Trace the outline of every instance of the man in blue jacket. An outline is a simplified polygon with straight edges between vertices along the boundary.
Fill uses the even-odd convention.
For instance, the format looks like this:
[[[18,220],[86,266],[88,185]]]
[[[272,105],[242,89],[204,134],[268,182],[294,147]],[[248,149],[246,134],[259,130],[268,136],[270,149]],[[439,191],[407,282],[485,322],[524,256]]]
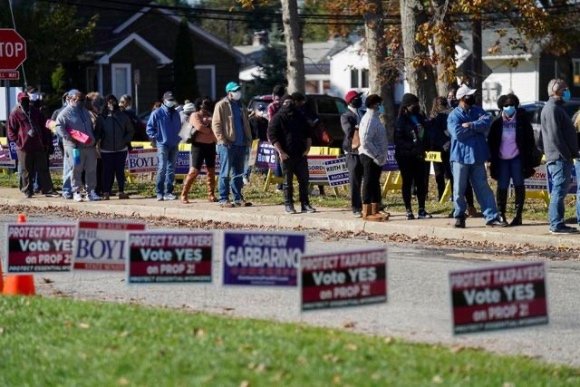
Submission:
[[[448,130],[451,136],[451,149],[450,160],[452,164],[452,172],[454,180],[453,190],[455,227],[460,228],[465,228],[465,213],[466,209],[465,192],[468,180],[471,182],[486,220],[486,226],[499,226],[504,227],[508,224],[499,216],[494,196],[489,186],[484,163],[488,160],[490,155],[487,143],[487,136],[491,123],[491,117],[481,108],[475,105],[475,89],[471,89],[467,85],[463,85],[456,91],[456,97],[460,104],[448,115]]]
[[[156,144],[158,159],[158,167],[156,185],[157,200],[175,200],[176,196],[173,194],[174,188],[175,170],[175,166],[180,138],[179,135],[181,124],[179,113],[175,109],[177,104],[172,92],[169,91],[163,94],[163,105],[152,113],[147,123],[146,132],[148,136],[151,140],[155,140]]]

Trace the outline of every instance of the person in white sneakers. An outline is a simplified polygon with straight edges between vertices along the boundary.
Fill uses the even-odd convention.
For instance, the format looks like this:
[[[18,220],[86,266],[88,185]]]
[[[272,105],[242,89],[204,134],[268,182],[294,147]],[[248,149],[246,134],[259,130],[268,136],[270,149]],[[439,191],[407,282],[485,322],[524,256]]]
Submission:
[[[84,105],[85,95],[78,90],[75,89],[68,92],[69,100],[69,104],[59,114],[56,120],[56,130],[63,139],[65,155],[70,165],[73,165],[73,171],[71,181],[73,195],[73,199],[79,203],[84,199],[81,192],[82,184],[81,176],[84,171],[85,179],[88,201],[97,201],[101,199],[96,193],[95,189],[97,181],[97,154],[94,130],[90,114]]]

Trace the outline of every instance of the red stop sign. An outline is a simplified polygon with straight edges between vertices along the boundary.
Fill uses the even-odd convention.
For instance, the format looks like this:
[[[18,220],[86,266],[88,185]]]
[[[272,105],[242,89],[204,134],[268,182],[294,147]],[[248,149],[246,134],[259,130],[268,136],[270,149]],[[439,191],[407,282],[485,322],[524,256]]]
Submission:
[[[0,70],[15,70],[27,59],[26,46],[26,42],[22,36],[14,29],[0,29]]]

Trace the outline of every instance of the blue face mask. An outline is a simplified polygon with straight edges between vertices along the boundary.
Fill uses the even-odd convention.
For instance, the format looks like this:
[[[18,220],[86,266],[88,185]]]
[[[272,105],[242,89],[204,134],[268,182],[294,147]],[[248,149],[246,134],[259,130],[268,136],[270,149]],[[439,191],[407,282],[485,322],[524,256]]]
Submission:
[[[508,107],[504,107],[503,111],[507,117],[512,117],[516,111],[516,108],[513,106],[506,106]]]
[[[569,102],[571,98],[571,93],[569,89],[565,89],[563,93],[562,98],[564,102]]]
[[[380,114],[384,114],[385,113],[384,106],[381,104],[380,106],[379,104],[378,111]]]

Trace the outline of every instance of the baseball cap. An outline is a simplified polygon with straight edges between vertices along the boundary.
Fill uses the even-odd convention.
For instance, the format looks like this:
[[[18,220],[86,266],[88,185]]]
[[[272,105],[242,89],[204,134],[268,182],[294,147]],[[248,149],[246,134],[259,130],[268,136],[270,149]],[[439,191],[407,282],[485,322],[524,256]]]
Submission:
[[[359,92],[355,90],[351,90],[347,92],[345,96],[345,100],[347,104],[350,104],[352,100],[360,96],[362,93]]]
[[[238,91],[241,87],[238,83],[231,81],[233,82],[230,82],[226,85],[225,90],[227,93],[232,92]]]
[[[192,102],[185,104],[183,107],[183,111],[186,113],[194,112],[195,110],[195,106]]]
[[[468,87],[468,86],[464,84],[457,90],[456,95],[456,99],[458,100],[468,95],[473,95],[476,91],[478,89],[472,89]]]
[[[168,91],[163,94],[163,100],[165,100],[174,101],[175,99],[173,93],[170,91]]]

